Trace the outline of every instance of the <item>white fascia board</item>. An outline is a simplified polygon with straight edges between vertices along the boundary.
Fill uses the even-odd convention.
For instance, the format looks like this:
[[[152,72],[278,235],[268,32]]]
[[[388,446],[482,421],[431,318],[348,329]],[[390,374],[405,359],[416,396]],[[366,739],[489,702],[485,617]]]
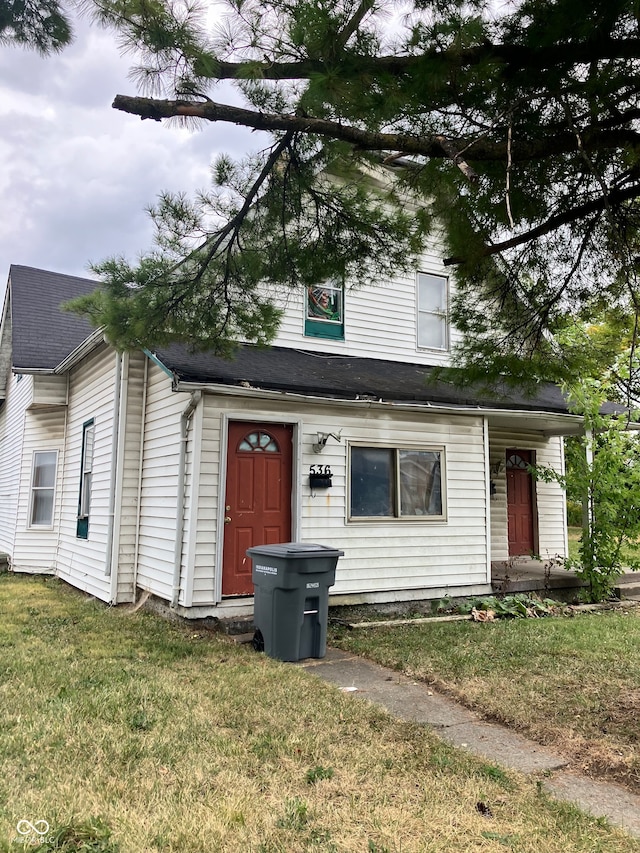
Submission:
[[[100,327],[93,332],[62,361],[52,372],[56,374],[64,373],[68,371],[102,343],[106,341],[104,337],[104,328]]]
[[[430,402],[402,403],[366,400],[358,400],[301,394],[285,391],[272,391],[263,389],[212,383],[202,383],[177,380],[173,390],[186,392],[197,390],[218,395],[266,400],[284,400],[320,404],[324,403],[343,407],[389,411],[415,412],[482,417],[487,417],[491,426],[492,419],[512,422],[525,420],[534,421],[537,429],[547,435],[578,434],[582,430],[583,419],[580,415],[512,409],[502,409],[478,406],[451,406]]]

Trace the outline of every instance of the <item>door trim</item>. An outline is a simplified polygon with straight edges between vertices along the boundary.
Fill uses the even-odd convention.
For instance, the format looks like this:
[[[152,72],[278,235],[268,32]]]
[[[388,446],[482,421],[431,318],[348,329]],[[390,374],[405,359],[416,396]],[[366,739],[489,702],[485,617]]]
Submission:
[[[533,474],[529,474],[531,509],[532,543],[534,555],[539,555],[539,529],[538,508],[536,478]],[[505,479],[507,475],[506,461],[510,453],[518,453],[525,452],[529,454],[530,460],[529,464],[534,467],[537,463],[537,454],[535,449],[521,446],[506,448],[504,457],[505,463]],[[506,485],[505,498],[506,498],[507,526],[507,554],[509,559],[513,558],[509,551],[509,523],[508,519],[509,505],[508,485]],[[518,554],[513,556],[517,558]]]
[[[216,539],[214,573],[214,598],[216,603],[222,602],[222,572],[225,526],[225,503],[224,499],[227,475],[228,446],[229,426],[230,422],[275,423],[285,424],[292,427],[292,478],[291,501],[291,535],[293,541],[298,541],[300,534],[301,502],[300,480],[301,462],[301,452],[302,418],[270,412],[266,413],[242,411],[243,412],[221,412],[220,433],[218,486],[218,505],[216,517]]]

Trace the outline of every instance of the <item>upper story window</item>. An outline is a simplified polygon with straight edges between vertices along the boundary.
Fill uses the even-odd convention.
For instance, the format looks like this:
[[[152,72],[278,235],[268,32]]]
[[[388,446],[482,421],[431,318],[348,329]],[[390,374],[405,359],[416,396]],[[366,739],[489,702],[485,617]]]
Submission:
[[[57,465],[57,451],[38,451],[34,453],[31,483],[31,491],[29,521],[30,526],[38,526],[51,527],[53,523],[54,497]]]
[[[418,272],[417,279],[417,342],[419,348],[445,350],[449,349],[448,306],[448,281],[447,277]]]
[[[344,289],[342,285],[327,283],[320,286],[308,288],[306,296],[305,329],[305,335],[310,336],[344,340]]]

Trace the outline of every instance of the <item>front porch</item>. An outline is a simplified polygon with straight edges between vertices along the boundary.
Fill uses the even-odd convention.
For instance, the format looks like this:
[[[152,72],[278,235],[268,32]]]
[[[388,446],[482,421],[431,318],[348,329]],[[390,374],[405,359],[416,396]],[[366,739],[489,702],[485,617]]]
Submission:
[[[492,561],[491,585],[495,593],[535,592],[542,595],[546,594],[550,597],[559,596],[566,598],[576,595],[586,584],[575,576],[574,572],[565,569],[552,560],[541,560],[522,555],[505,561]]]
[[[492,562],[491,584],[495,593],[535,592],[541,595],[569,599],[578,594],[581,588],[586,588],[587,584],[576,577],[575,573],[561,567],[552,560],[540,560],[525,556]],[[620,598],[640,600],[640,573],[627,573],[621,576],[614,590],[614,594]]]

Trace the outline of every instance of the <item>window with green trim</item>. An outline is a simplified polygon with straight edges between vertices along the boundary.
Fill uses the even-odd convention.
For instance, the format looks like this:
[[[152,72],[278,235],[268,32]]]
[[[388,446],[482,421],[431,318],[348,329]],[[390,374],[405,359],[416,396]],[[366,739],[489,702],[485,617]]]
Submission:
[[[95,426],[94,421],[90,420],[83,425],[80,482],[77,525],[77,537],[87,539],[88,537],[92,479]]]
[[[311,287],[307,289],[305,322],[305,335],[310,336],[344,340],[344,289],[342,285],[328,284],[316,287]]]

